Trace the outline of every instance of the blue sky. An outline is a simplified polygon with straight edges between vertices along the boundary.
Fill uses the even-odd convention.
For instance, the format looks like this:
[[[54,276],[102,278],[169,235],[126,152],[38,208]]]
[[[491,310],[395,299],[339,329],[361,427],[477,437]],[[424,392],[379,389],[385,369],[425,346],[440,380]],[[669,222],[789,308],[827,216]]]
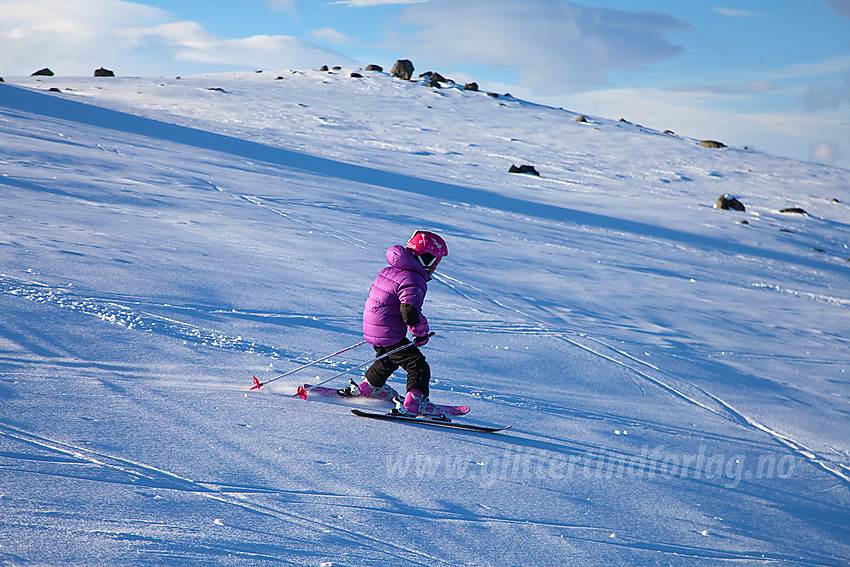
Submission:
[[[322,64],[354,67],[374,63],[389,67],[398,58],[411,58],[418,71],[435,70],[460,82],[475,80],[484,88],[605,118],[619,118],[697,138],[708,138],[790,157],[850,167],[850,0],[701,1],[651,0],[640,2],[620,0],[433,0],[413,2],[382,0],[315,1],[295,0],[194,0],[129,2],[114,0],[0,0],[0,76],[26,75],[48,65],[59,75],[88,75],[101,64],[125,76],[161,76],[261,69],[315,68]]]

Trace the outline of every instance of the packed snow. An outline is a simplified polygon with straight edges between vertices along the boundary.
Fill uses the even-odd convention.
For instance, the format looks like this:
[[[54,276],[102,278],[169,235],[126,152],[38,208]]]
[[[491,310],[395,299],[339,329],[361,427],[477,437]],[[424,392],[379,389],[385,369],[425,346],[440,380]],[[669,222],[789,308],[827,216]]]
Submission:
[[[579,118],[581,113],[445,84],[439,90],[379,72],[286,70],[174,78],[7,77],[0,92],[0,563],[7,565],[317,565],[327,566],[728,565],[847,566],[850,555],[850,171],[735,148],[710,149],[692,140],[615,119]],[[505,433],[489,434],[362,419],[349,409],[389,410],[380,401],[293,397],[297,387],[351,371],[330,385],[345,386],[374,354],[364,345],[250,391],[253,376],[264,382],[360,341],[361,309],[388,247],[404,242],[417,227],[441,233],[450,248],[429,288],[424,310],[436,335],[424,349],[433,370],[432,400],[471,406],[467,420],[512,425]],[[716,199],[727,192],[745,204],[746,212],[714,209]],[[534,165],[540,176],[508,173],[511,165]],[[403,390],[403,371],[391,383]]]

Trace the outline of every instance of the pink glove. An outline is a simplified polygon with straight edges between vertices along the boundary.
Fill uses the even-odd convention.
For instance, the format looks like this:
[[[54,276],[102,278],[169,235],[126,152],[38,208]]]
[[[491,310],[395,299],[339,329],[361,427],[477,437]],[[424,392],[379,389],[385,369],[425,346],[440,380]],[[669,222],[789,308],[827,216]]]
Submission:
[[[430,329],[426,318],[420,314],[420,321],[417,325],[408,328],[414,338],[413,344],[418,347],[425,346],[428,342],[430,337],[429,336]]]

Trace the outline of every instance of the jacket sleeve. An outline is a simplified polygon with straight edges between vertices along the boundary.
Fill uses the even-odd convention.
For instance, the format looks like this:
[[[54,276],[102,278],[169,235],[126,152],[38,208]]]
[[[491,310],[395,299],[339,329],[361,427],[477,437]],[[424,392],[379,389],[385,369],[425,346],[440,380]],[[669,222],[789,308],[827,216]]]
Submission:
[[[420,314],[418,308],[408,303],[400,303],[400,311],[402,319],[408,327],[413,327],[417,325],[421,322]]]
[[[409,272],[408,273],[397,289],[397,295],[399,303],[404,304],[408,304],[419,310],[422,308],[427,290],[427,284],[424,278],[417,273]]]

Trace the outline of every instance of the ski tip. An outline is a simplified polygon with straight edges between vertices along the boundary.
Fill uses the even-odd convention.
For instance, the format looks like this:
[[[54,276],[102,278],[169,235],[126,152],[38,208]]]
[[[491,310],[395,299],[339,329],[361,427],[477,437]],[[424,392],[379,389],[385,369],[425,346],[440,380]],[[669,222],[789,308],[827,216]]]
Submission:
[[[294,394],[294,397],[299,397],[303,400],[307,400],[307,391],[303,385],[298,387],[296,394]]]
[[[262,385],[262,383],[258,380],[256,376],[252,376],[254,385],[249,389],[252,390],[259,389]]]

